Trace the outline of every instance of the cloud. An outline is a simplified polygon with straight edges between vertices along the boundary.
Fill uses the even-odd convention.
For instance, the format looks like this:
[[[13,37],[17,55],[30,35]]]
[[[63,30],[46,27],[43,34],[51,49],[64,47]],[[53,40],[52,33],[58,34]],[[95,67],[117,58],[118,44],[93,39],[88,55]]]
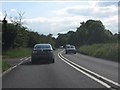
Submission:
[[[111,30],[114,33],[118,31],[118,7],[113,3],[101,5],[100,6],[99,2],[90,2],[85,5],[84,4],[78,5],[74,5],[68,6],[54,10],[49,11],[53,14],[53,16],[47,17],[43,16],[30,18],[25,18],[24,20],[25,24],[24,25],[35,31],[39,32],[39,33],[47,35],[47,34],[51,33],[55,36],[59,33],[65,33],[69,31],[69,30],[73,30],[74,31],[80,26],[80,22],[86,21],[90,19],[99,20],[101,20],[107,29]],[[15,9],[11,9],[11,11],[16,11]]]
[[[103,7],[101,6],[109,6],[113,5],[118,6],[118,4],[119,0],[117,1],[118,0],[114,1],[110,2],[111,1],[104,2],[100,2],[96,5]]]
[[[48,19],[44,17],[35,17],[37,18],[25,19],[23,20],[27,23],[31,23],[40,22],[46,22]]]
[[[0,13],[0,20],[4,19],[3,18],[3,15],[1,11]]]
[[[111,30],[114,33],[118,32],[118,7],[112,3],[113,4],[108,5],[100,6],[96,3],[92,4],[91,6],[87,5],[89,6],[74,6],[63,8],[59,10],[55,11],[57,12],[54,11],[55,14],[56,12],[56,14],[60,19],[60,17],[65,18],[66,21],[64,22],[69,21],[69,25],[73,26],[72,25],[75,27],[79,25],[79,22],[85,21],[89,19],[101,20],[107,29]],[[73,24],[73,23],[77,23],[78,24]]]
[[[117,33],[118,31],[118,15],[113,15],[115,16],[111,16],[107,18],[103,19],[104,24],[105,22],[106,29],[112,30],[112,32]]]
[[[60,16],[71,16],[69,15],[73,16],[76,15],[81,16],[85,16],[100,17],[108,17],[108,15],[113,15],[117,14],[117,11],[118,7],[114,5],[102,7],[98,6],[95,7],[95,5],[91,6],[77,6],[67,7],[56,11],[55,13],[55,11],[53,12]]]
[[[16,9],[10,9],[10,12],[16,12]]]
[[[46,35],[50,33],[54,34],[55,35],[56,35],[61,32],[66,32],[70,30],[74,30],[74,32],[77,28],[78,27],[80,26],[80,22],[87,20],[87,19],[89,19],[84,16],[73,16],[61,17],[57,16],[55,17],[47,18],[43,17],[39,17],[30,19],[26,19],[24,20],[26,24],[26,26],[27,26],[32,29],[34,29],[34,30],[39,32],[41,33],[45,33]]]

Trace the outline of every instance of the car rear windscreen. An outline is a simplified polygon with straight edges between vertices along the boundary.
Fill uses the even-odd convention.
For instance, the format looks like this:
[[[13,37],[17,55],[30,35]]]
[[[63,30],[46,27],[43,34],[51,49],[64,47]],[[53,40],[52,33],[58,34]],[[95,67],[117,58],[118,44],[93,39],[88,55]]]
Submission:
[[[51,48],[50,45],[37,45],[33,48],[36,49],[42,49],[49,48],[50,49]]]

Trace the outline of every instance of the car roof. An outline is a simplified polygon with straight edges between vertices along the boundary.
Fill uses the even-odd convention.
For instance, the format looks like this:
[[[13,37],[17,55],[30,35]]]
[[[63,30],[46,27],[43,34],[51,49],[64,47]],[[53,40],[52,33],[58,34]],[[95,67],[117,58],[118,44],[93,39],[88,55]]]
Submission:
[[[35,44],[35,46],[40,45],[52,45],[50,44]]]

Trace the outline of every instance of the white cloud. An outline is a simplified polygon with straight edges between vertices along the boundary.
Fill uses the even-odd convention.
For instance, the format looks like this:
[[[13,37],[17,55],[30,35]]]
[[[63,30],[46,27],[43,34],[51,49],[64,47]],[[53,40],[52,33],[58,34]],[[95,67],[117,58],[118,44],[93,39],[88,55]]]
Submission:
[[[10,9],[10,12],[16,12],[16,9]]]
[[[118,31],[118,15],[113,15],[115,16],[111,16],[107,18],[103,19],[104,24],[105,22],[106,29],[108,29],[115,33],[119,32]]]
[[[75,6],[67,7],[53,12],[57,14],[55,15],[62,16],[76,16],[74,15],[78,16],[76,15],[81,16],[85,16],[100,17],[108,17],[108,15],[112,15],[117,14],[118,8],[118,7],[114,5],[102,7],[95,5],[97,6],[94,5],[90,6]]]
[[[25,19],[23,20],[28,23],[29,23],[42,22],[46,22],[48,19],[44,17],[35,17],[37,18]]]
[[[73,6],[60,9],[61,10],[54,11],[55,14],[56,12],[57,17],[62,18],[63,20],[63,17],[65,21],[64,21],[61,23],[66,22],[68,21],[71,26],[73,25],[74,27],[79,26],[79,22],[85,21],[89,19],[101,20],[107,29],[111,30],[114,33],[118,32],[118,7],[115,5],[102,6],[98,6],[97,3],[93,3],[95,4],[92,4],[92,6]]]
[[[0,13],[0,20],[4,19],[3,18],[3,15],[1,11]]]
[[[100,6],[99,7],[98,2],[89,2],[88,4],[84,5],[85,4],[81,5],[69,6],[69,7],[67,6],[63,8],[52,11],[50,12],[55,16],[48,17],[50,18],[46,17],[42,17],[28,18],[24,19],[25,25],[31,29],[37,31],[42,34],[47,34],[51,33],[55,36],[58,34],[56,33],[65,32],[65,33],[70,30],[76,31],[74,30],[78,29],[76,28],[80,26],[80,22],[86,21],[90,19],[101,20],[107,29],[111,30],[113,33],[117,32],[118,28],[118,7],[115,5],[114,5]],[[16,12],[16,10],[14,9],[10,9],[11,12]],[[0,16],[2,15],[0,12]]]

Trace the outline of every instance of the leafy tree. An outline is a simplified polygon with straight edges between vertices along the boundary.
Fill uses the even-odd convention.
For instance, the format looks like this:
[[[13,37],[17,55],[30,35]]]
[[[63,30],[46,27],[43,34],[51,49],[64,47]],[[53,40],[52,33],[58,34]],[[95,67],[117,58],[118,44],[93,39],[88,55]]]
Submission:
[[[77,28],[76,32],[69,31],[68,33],[64,34],[59,34],[56,42],[58,47],[60,45],[66,45],[64,44],[69,43],[77,46],[89,44],[100,43],[105,43],[112,42],[114,41],[113,36],[113,35],[110,31],[105,29],[105,27],[101,21],[99,20],[89,20],[85,22],[81,22],[79,27]]]

